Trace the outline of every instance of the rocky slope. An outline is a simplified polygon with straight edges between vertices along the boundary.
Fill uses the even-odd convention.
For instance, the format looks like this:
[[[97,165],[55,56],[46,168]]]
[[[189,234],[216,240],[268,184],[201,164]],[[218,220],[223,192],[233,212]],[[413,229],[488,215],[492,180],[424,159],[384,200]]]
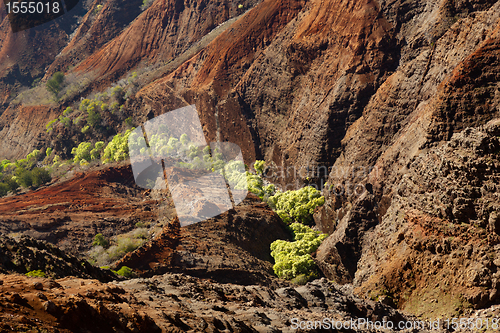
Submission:
[[[291,236],[285,225],[273,211],[255,195],[249,194],[247,198],[234,209],[213,218],[185,227],[181,228],[178,221],[174,220],[162,230],[161,234],[155,237],[152,241],[141,248],[127,255],[117,263],[116,268],[124,265],[132,268],[142,275],[147,276],[162,274],[166,272],[182,272],[194,276],[200,276],[224,283],[249,284],[275,284],[269,248],[271,243],[277,239],[290,240]]]
[[[480,11],[461,19],[433,41],[427,50],[419,47],[420,55],[407,49],[406,64],[386,81],[372,98],[360,119],[350,128],[343,141],[344,152],[335,163],[329,178],[328,200],[326,207],[317,213],[318,222],[335,233],[318,250],[317,258],[326,275],[339,281],[353,281],[359,292],[376,297],[384,293],[394,298],[398,306],[422,315],[435,316],[455,313],[468,306],[480,307],[497,302],[494,262],[497,250],[496,217],[500,208],[495,185],[498,181],[498,121],[485,124],[489,120],[498,117],[498,8],[497,2],[491,8],[477,7]],[[443,17],[450,10],[460,10],[461,6],[457,3],[455,8],[440,7],[435,10]]]
[[[184,275],[170,273],[148,279],[134,279],[122,282],[101,283],[95,280],[68,278],[53,280],[25,277],[17,275],[0,275],[0,288],[1,308],[0,321],[4,330],[32,330],[55,329],[59,332],[219,332],[227,331],[242,332],[297,332],[291,326],[291,320],[295,318],[301,321],[311,321],[329,318],[333,321],[366,318],[372,321],[407,321],[415,318],[404,316],[388,306],[370,301],[364,301],[323,279],[298,287],[273,288],[253,285],[247,286],[215,283]],[[364,327],[356,330],[360,332],[374,332],[375,330]],[[312,329],[308,332],[318,332],[326,330]]]
[[[46,240],[71,253],[80,255],[91,248],[92,238],[98,233],[102,233],[106,237],[127,232],[135,228],[135,224],[139,222],[145,223],[158,221],[158,210],[160,203],[159,198],[152,198],[140,188],[135,185],[130,165],[110,167],[88,173],[71,171],[59,182],[55,180],[55,184],[22,194],[13,196],[0,198],[0,231],[5,234],[15,235],[27,235],[42,240]]]
[[[102,270],[97,267],[91,265],[86,261],[67,254],[52,244],[30,238],[25,236],[18,239],[15,239],[2,235],[0,239],[0,271],[2,274],[27,273],[34,271],[42,271],[47,277],[56,278],[60,278],[68,276],[72,276],[89,279],[96,279],[103,282],[108,282],[118,278],[108,270]]]
[[[10,34],[4,14],[0,32],[0,67],[2,110],[0,118],[0,155],[10,158],[22,157],[35,148],[45,147],[49,140],[45,133],[45,124],[78,98],[102,91],[133,70],[139,71],[138,92],[131,92],[124,104],[138,123],[187,104],[196,104],[207,141],[231,141],[241,146],[246,163],[262,157],[269,165],[292,173],[274,174],[273,181],[291,187],[328,180],[326,205],[318,209],[314,217],[318,228],[331,234],[314,256],[325,277],[338,283],[353,283],[356,292],[364,297],[378,299],[419,315],[433,317],[464,313],[466,307],[481,308],[498,302],[498,241],[499,225],[498,170],[500,91],[499,80],[500,2],[490,0],[438,1],[410,0],[406,1],[282,0],[248,1],[238,4],[218,1],[157,1],[141,14],[133,1],[126,5],[109,0],[97,11],[98,1],[92,4],[71,39],[68,31],[52,23],[43,35],[37,28],[25,34]],[[31,193],[0,199],[1,232],[24,232],[67,248],[88,249],[90,236],[100,231],[110,236],[112,228],[127,230],[139,219],[158,219],[158,193],[143,192],[125,180],[131,172],[120,168],[80,174],[64,182]],[[270,281],[268,256],[240,244],[233,232],[237,221],[259,223],[261,235],[268,229],[285,236],[269,210],[250,200],[250,205],[212,220],[221,230],[208,223],[180,229],[173,223],[155,241],[122,261],[146,276],[156,269],[162,273],[168,270],[219,279],[231,270],[237,274],[258,267],[263,281]],[[47,80],[55,70],[66,70],[67,77],[78,82],[76,92],[58,103],[51,99],[13,98],[37,76]],[[139,329],[154,329],[149,318],[131,322]],[[219,270],[228,249],[235,263]],[[35,58],[30,44],[47,51]],[[248,243],[252,228],[242,230],[241,238]],[[202,237],[207,234],[218,242],[215,247]],[[45,91],[43,85],[29,93]],[[271,236],[258,246],[268,246]],[[174,327],[185,327],[173,318]],[[58,43],[49,43],[55,35]],[[149,260],[155,267],[144,265]],[[251,252],[255,257],[244,259]]]

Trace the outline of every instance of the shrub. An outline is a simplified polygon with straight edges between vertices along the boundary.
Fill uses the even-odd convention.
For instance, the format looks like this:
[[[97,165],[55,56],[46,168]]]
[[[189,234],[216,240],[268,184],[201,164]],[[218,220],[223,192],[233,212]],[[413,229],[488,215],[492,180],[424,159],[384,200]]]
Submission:
[[[84,135],[85,134],[89,132],[90,128],[90,127],[91,126],[87,125],[85,126],[81,129],[81,131]]]
[[[92,143],[88,142],[81,142],[78,147],[74,147],[71,152],[74,156],[74,163],[78,163],[82,161],[83,160],[90,161],[91,157],[90,152],[92,148]]]
[[[51,181],[51,177],[49,173],[46,169],[36,167],[38,168],[34,168],[31,172],[31,176],[33,185],[37,187],[41,185]]]
[[[132,269],[126,266],[122,266],[118,271],[112,271],[116,274],[120,276],[122,276],[126,278],[131,278],[135,275]]]
[[[33,185],[33,181],[32,177],[31,172],[27,170],[22,167],[18,167],[15,172],[16,176],[16,180],[20,186],[21,185],[23,187],[28,188],[32,186]]]
[[[120,106],[118,102],[114,102],[110,105],[110,109],[112,113],[113,113],[118,110]]]
[[[19,187],[19,185],[14,177],[10,177],[12,178],[7,179],[6,183],[11,191],[15,192]]]
[[[48,80],[46,86],[47,90],[53,94],[57,97],[62,88],[62,85],[64,81],[64,74],[61,72],[57,72],[53,74],[52,78]]]
[[[72,122],[72,120],[68,117],[62,117],[60,120],[60,121],[65,127],[69,128],[71,126]]]
[[[65,116],[67,116],[74,111],[73,110],[71,107],[67,107],[63,112],[64,117]]]
[[[154,0],[143,0],[143,4],[140,7],[142,11],[143,9],[143,11],[149,7],[154,3]]]
[[[34,270],[27,272],[25,275],[29,277],[46,277],[46,274],[41,270]]]
[[[274,195],[269,198],[269,203],[272,208],[276,210],[277,214],[281,217],[284,222],[288,224],[295,221],[307,224],[312,222],[312,215],[316,207],[324,204],[325,200],[321,193],[312,186],[307,186],[295,191],[288,191],[284,192],[278,191]]]
[[[11,163],[10,160],[5,159],[1,161],[0,164],[0,170],[4,170],[5,166]]]
[[[275,261],[273,268],[276,275],[281,278],[288,279],[293,279],[304,273],[307,276],[311,276],[315,268],[315,264],[310,254],[316,250],[327,235],[315,231],[310,228],[299,223],[293,223],[290,226],[294,234],[294,241],[292,242],[281,240],[274,241],[271,245],[271,255]]]
[[[1,184],[0,182],[0,197],[3,197],[4,196],[8,193],[10,189],[8,185],[2,182]]]
[[[107,244],[102,242],[103,238],[98,237],[97,241],[100,243],[95,242],[96,238],[94,238],[93,248],[89,252],[90,258],[99,266],[107,265],[123,257],[125,254],[134,250],[140,246],[146,241],[147,235],[147,229],[135,229],[128,233],[119,236],[113,237],[113,245]],[[109,247],[105,249],[108,245]]]
[[[58,120],[59,119],[55,119],[51,121],[48,121],[50,122],[46,124],[46,131],[49,132],[52,130],[53,130],[53,126]]]
[[[105,145],[103,141],[99,141],[95,143],[95,145],[94,149],[91,150],[90,153],[91,160],[95,160],[100,159],[101,154],[102,154],[104,149],[104,145]]]
[[[104,248],[110,247],[109,246],[109,241],[100,233],[99,233],[95,235],[93,241],[92,246],[101,246]]]
[[[133,119],[131,117],[127,117],[129,118],[126,118],[124,122],[125,122],[125,124],[129,127],[133,127]]]
[[[264,170],[265,162],[266,161],[260,160],[256,160],[254,164],[254,168],[256,172],[258,175],[262,175]]]
[[[53,150],[52,148],[48,147],[46,150],[46,155],[48,158],[51,154]]]
[[[87,121],[88,125],[94,127],[100,123],[101,117],[98,111],[95,110],[95,107],[89,107],[87,110],[88,115],[87,117]]]
[[[129,151],[128,146],[128,138],[130,134],[135,128],[130,128],[132,129],[127,130],[123,135],[119,133],[113,137],[112,141],[108,143],[106,147],[103,152],[102,159],[103,163],[109,163],[114,161],[118,161],[125,160],[128,156]]]

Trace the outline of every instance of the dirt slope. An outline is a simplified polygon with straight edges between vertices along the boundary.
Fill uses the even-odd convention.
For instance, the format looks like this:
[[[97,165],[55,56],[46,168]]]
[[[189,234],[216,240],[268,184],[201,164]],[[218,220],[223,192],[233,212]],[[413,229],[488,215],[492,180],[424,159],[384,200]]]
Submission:
[[[67,251],[80,255],[91,247],[93,236],[98,233],[102,233],[107,237],[132,230],[137,222],[157,221],[158,215],[158,201],[144,195],[144,190],[135,186],[130,165],[117,167],[105,168],[88,173],[76,173],[68,175],[69,179],[51,186],[46,186],[37,190],[14,196],[0,198],[0,229],[3,234],[23,234],[48,241]]]

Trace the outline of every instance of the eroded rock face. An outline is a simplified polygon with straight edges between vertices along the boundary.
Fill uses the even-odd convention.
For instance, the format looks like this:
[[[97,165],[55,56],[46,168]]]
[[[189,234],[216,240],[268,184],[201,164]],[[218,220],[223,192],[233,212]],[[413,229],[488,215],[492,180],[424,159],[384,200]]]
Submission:
[[[167,272],[181,272],[191,275],[206,278],[210,278],[219,282],[245,284],[279,284],[273,273],[270,252],[270,244],[277,239],[291,239],[291,235],[286,226],[272,210],[255,195],[249,194],[245,200],[233,209],[213,218],[181,228],[179,222],[175,220],[163,229],[162,233],[139,249],[127,255],[114,266],[127,266],[137,270],[141,275],[150,276]]]
[[[410,161],[404,173],[385,196],[384,211],[374,203],[362,216],[376,222],[368,230],[351,216],[360,210],[355,208],[366,201],[367,192],[360,197],[339,224],[333,234],[318,249],[316,257],[323,272],[332,279],[353,281],[359,293],[371,297],[387,294],[396,299],[399,307],[420,315],[432,317],[453,313],[470,303],[474,308],[482,307],[498,301],[498,253],[500,240],[497,227],[497,220],[500,203],[498,196],[499,170],[500,164],[498,159],[500,124],[497,119],[479,128],[469,128],[453,135],[450,141],[443,142],[421,151]],[[341,270],[342,263],[351,259],[356,263],[355,275]],[[358,241],[343,255],[338,251],[347,243],[345,238]],[[356,226],[361,229],[354,236],[345,229],[346,224]],[[376,211],[379,215],[373,216]]]
[[[407,42],[402,46],[400,64],[394,73],[380,86],[364,109],[363,114],[348,130],[342,142],[344,150],[333,166],[328,182],[331,186],[325,192],[328,198],[323,210],[315,215],[325,230],[335,230],[317,251],[319,265],[328,277],[341,281],[353,281],[358,291],[369,297],[386,293],[399,299],[398,306],[424,315],[435,316],[453,313],[470,303],[477,308],[497,300],[495,282],[481,277],[495,274],[497,268],[486,264],[487,252],[492,258],[496,256],[497,235],[495,231],[498,199],[495,195],[498,169],[496,122],[485,124],[498,116],[498,51],[499,3],[473,4],[468,7],[463,4],[443,2],[434,7],[416,6],[408,11],[409,18],[390,10],[382,9],[392,23],[399,22],[400,28],[398,36]],[[468,245],[479,250],[462,258]],[[485,261],[480,268],[473,262],[478,260]],[[447,20],[453,12],[456,23]],[[347,261],[355,271],[345,268]],[[325,215],[331,218],[329,225]]]

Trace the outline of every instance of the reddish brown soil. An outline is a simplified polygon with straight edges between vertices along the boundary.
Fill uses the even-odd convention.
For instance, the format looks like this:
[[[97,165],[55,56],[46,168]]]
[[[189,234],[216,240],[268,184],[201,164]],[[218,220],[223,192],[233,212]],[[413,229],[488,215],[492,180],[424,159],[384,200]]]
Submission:
[[[27,193],[0,199],[0,229],[6,233],[26,233],[37,238],[45,239],[70,250],[78,249],[80,244],[82,249],[89,246],[93,235],[99,232],[110,235],[127,231],[140,221],[148,221],[153,219],[157,216],[153,211],[158,201],[148,199],[143,190],[135,186],[132,173],[129,164],[115,167],[108,167],[86,173],[76,173],[71,179]]]

